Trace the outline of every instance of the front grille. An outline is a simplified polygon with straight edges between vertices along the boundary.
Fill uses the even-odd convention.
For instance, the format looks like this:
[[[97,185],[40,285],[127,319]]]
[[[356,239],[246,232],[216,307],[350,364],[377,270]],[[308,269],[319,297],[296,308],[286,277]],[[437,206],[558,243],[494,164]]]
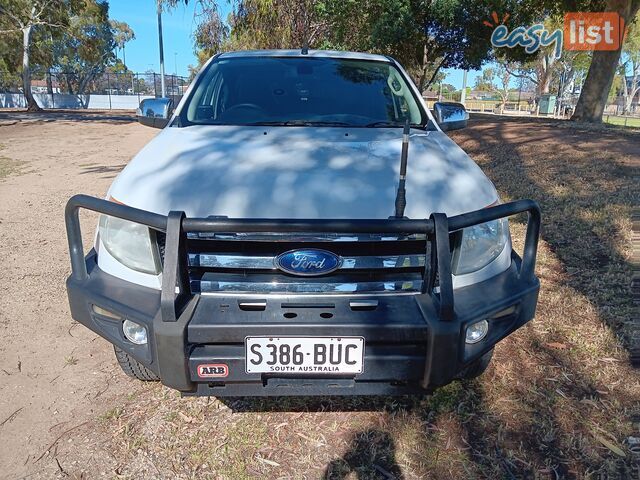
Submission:
[[[217,293],[258,294],[291,294],[418,293],[422,290],[425,261],[430,253],[426,235],[399,235],[291,234],[218,234],[188,233],[187,239],[188,263],[191,289],[193,293],[213,294]],[[337,270],[322,276],[302,277],[286,273],[276,268],[274,260],[280,253],[303,248],[315,248],[329,251],[342,257],[342,266]],[[163,251],[163,237],[158,235],[160,250]]]

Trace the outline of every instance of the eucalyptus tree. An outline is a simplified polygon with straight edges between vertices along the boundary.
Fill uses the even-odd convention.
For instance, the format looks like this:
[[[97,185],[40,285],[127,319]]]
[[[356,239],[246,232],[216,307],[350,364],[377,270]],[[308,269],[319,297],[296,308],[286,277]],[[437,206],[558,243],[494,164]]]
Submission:
[[[114,20],[110,20],[110,25],[113,32],[114,41],[116,48],[121,49],[123,54],[123,64],[126,69],[126,60],[125,45],[136,38],[134,32],[129,25],[125,22]]]
[[[581,122],[600,123],[618,67],[622,49],[608,51],[600,50],[593,52],[593,56],[572,120]],[[640,0],[607,0],[602,11],[617,12],[626,25],[634,20],[640,8]]]
[[[443,68],[478,69],[494,55],[490,39],[492,31],[486,24],[493,11],[509,16],[509,25],[530,25],[551,17],[560,18],[567,12],[582,11],[586,12],[617,11],[627,25],[634,18],[640,8],[640,0],[368,0],[234,0],[229,36],[211,35],[200,36],[196,44],[198,48],[208,47],[209,51],[241,48],[293,48],[307,44],[311,47],[357,50],[393,55],[408,69],[421,89],[427,89]],[[590,122],[600,122],[621,55],[619,51],[594,51],[573,119]],[[537,59],[535,75],[523,76],[538,84],[538,93],[547,93],[559,70],[573,75],[571,62],[558,62],[543,51],[524,59],[517,49],[503,49],[506,61],[521,60],[530,63]],[[163,0],[164,5],[175,5],[189,0]],[[216,0],[191,0],[210,5],[217,5]],[[578,57],[581,69],[587,56]]]
[[[232,48],[301,48],[304,44],[314,48],[330,48],[363,51],[392,55],[407,68],[422,91],[438,80],[442,68],[478,69],[490,56],[492,48],[490,39],[492,31],[483,22],[489,19],[492,11],[511,12],[512,20],[525,23],[533,18],[535,1],[527,0],[528,7],[522,7],[523,2],[514,0],[493,0],[489,3],[478,0],[365,0],[238,0],[230,19],[231,30],[226,44]]]
[[[626,36],[621,58],[620,73],[622,77],[621,89],[623,100],[623,114],[628,115],[630,112],[633,101],[640,92],[640,14],[637,14],[634,22],[630,25]]]
[[[31,91],[32,77],[32,45],[34,34],[37,30],[47,29],[51,30],[68,28],[69,22],[69,13],[76,9],[80,8],[81,4],[80,0],[59,0],[55,1],[45,0],[0,0],[0,34],[11,36],[20,35],[22,39],[21,46],[21,67],[22,87],[27,103],[27,111],[36,111],[40,109]]]
[[[84,94],[87,88],[96,77],[104,72],[107,66],[115,60],[114,50],[116,43],[113,30],[109,20],[108,5],[107,1],[89,0],[84,0],[84,8],[76,14],[69,17],[69,26],[63,33],[60,39],[54,43],[53,47],[55,60],[54,67],[62,73],[68,92],[79,95]]]

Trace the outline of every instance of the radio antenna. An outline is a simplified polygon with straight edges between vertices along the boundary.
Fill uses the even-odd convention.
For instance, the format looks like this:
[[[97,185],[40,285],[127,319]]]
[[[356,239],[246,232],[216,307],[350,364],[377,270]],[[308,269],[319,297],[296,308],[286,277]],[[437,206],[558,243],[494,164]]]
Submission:
[[[308,27],[308,17],[307,6],[306,1],[303,6],[303,44],[301,52],[302,55],[308,55],[309,48]]]
[[[407,119],[404,126],[403,132],[401,156],[400,172],[399,181],[395,203],[395,218],[403,218],[406,205],[406,193],[405,186],[407,166],[408,150],[409,145],[410,125],[409,119]]]

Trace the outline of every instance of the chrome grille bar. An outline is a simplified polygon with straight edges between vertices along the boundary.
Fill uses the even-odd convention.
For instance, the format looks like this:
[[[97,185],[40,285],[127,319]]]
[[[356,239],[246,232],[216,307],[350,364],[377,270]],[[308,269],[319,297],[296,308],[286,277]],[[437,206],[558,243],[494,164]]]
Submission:
[[[302,283],[292,282],[258,282],[239,279],[235,281],[212,281],[208,280],[192,281],[192,291],[202,293],[231,293],[254,294],[271,294],[275,293],[292,294],[309,294],[318,293],[335,294],[358,293],[385,293],[398,292],[415,293],[420,292],[422,285],[422,280],[411,280],[404,282],[324,282],[320,280]]]
[[[236,241],[292,242],[383,242],[412,241],[426,241],[426,235],[422,234],[339,234],[323,233],[325,234],[311,233],[223,233],[201,232],[187,232],[187,238],[191,240],[213,240]]]
[[[218,269],[245,269],[268,270],[277,270],[274,263],[275,257],[271,256],[257,256],[202,253],[189,254],[189,266],[194,267]],[[342,257],[343,261],[340,270],[363,269],[390,269],[413,268],[424,268],[426,255],[390,255],[388,256],[360,256]]]
[[[353,234],[346,232],[246,232],[234,233],[197,231],[187,233],[188,266],[190,271],[191,291],[205,294],[275,294],[400,294],[415,294],[422,292],[424,281],[423,273],[430,253],[427,235],[423,233],[363,233]],[[284,252],[303,248],[315,248],[326,249],[341,257],[342,263],[339,269],[324,276],[307,278],[280,271],[275,265],[275,258]]]

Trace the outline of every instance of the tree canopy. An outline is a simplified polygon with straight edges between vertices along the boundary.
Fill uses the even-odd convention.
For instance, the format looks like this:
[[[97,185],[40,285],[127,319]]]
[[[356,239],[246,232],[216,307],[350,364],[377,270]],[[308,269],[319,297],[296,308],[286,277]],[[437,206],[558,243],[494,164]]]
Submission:
[[[478,69],[489,60],[498,60],[501,78],[526,80],[536,85],[538,94],[548,93],[553,87],[562,92],[577,79],[586,77],[575,115],[576,120],[599,121],[610,89],[621,90],[625,100],[625,112],[640,87],[640,66],[638,30],[634,25],[629,31],[624,52],[564,53],[562,59],[556,59],[544,48],[533,54],[526,54],[523,49],[493,49],[490,40],[494,25],[488,21],[496,11],[500,19],[508,19],[510,28],[544,21],[551,28],[561,24],[562,15],[568,11],[616,11],[630,24],[640,10],[640,0],[280,0],[234,0],[229,18],[221,19],[218,0],[190,0],[196,4],[196,28],[193,37],[200,64],[219,51],[255,48],[312,48],[353,50],[392,55],[400,61],[423,91],[443,80],[441,72],[445,68]],[[115,48],[122,49],[124,66],[124,45],[136,36],[126,23],[109,20],[107,0],[0,0],[0,69],[11,75],[21,75],[23,88],[31,109],[37,107],[30,91],[32,69],[53,69],[77,72],[67,78],[68,90],[81,93],[94,76],[116,61]],[[189,0],[158,0],[162,8],[172,8]],[[632,78],[631,83],[624,81],[626,73]],[[617,73],[623,80],[615,84]]]
[[[27,100],[29,110],[40,110],[31,92],[31,77],[32,61],[39,55],[41,63],[46,63],[50,56],[46,49],[32,49],[34,42],[42,43],[54,38],[59,30],[68,27],[69,17],[69,12],[80,8],[79,0],[62,0],[54,2],[43,0],[0,0],[0,35],[9,39],[4,41],[10,44],[14,42],[22,47],[15,50],[21,53],[18,57],[0,50],[2,61],[10,71],[20,65],[23,92]]]
[[[529,55],[521,48],[495,50],[490,43],[492,29],[485,22],[496,12],[513,26],[530,25],[544,21],[551,29],[561,25],[563,13],[578,11],[618,11],[628,24],[638,10],[640,0],[429,0],[300,0],[239,0],[233,3],[233,9],[226,26],[215,9],[217,2],[213,0],[195,0],[198,4],[213,6],[209,11],[217,13],[205,17],[196,34],[196,44],[201,62],[219,51],[253,48],[300,48],[304,45],[314,48],[330,48],[363,51],[392,55],[402,63],[422,90],[438,79],[438,72],[444,68],[478,69],[489,60],[498,60],[504,67],[504,78],[517,78],[535,84],[539,96],[557,87],[561,92],[578,79],[586,77],[583,93],[577,109],[576,120],[599,121],[616,71],[620,52],[575,53],[565,51],[559,61],[546,48]],[[164,0],[165,5],[176,6],[181,0]],[[589,112],[585,114],[585,105],[590,105]]]
[[[69,92],[82,93],[89,82],[115,60],[114,49],[120,41],[122,45],[129,39],[133,38],[133,32],[125,22],[110,23],[108,12],[108,1],[101,0],[0,0],[0,69],[14,75],[20,74],[22,78],[22,88],[28,103],[28,110],[38,110],[39,108],[31,92],[31,79],[33,71],[55,70],[70,72],[66,77]]]
[[[542,10],[535,1],[497,0],[486,1],[472,0],[435,0],[427,2],[418,0],[371,0],[364,2],[356,0],[238,0],[228,21],[231,29],[225,31],[215,9],[216,2],[201,0],[200,4],[209,6],[205,22],[198,27],[195,43],[202,57],[224,50],[256,48],[301,48],[306,45],[312,48],[357,50],[394,56],[407,68],[420,88],[424,90],[438,78],[438,72],[444,68],[477,69],[490,58],[492,48],[490,40],[492,30],[483,23],[493,11],[510,12],[514,22],[528,23],[541,15]]]
[[[69,28],[65,30],[60,40],[54,43],[53,47],[55,62],[53,67],[65,73],[64,77],[67,83],[67,88],[70,93],[82,94],[91,80],[97,75],[105,71],[106,66],[114,62],[115,58],[114,50],[116,46],[116,38],[109,20],[107,3],[93,0],[86,0],[86,7],[77,15],[71,16]]]

